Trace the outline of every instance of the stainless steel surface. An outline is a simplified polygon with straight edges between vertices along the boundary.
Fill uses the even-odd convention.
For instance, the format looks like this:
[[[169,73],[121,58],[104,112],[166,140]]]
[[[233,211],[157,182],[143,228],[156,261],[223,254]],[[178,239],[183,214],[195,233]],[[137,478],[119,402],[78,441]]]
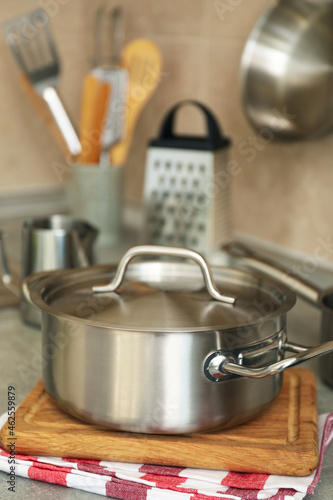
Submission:
[[[113,145],[122,139],[124,132],[127,109],[128,87],[128,72],[121,68],[96,67],[92,70],[92,74],[100,81],[108,83],[111,88],[111,96],[109,100],[103,132],[101,140],[101,162],[109,165],[109,150]]]
[[[221,243],[229,240],[231,233],[231,185],[228,171],[230,142],[223,134],[212,112],[200,103],[195,101],[181,101],[169,111],[161,126],[158,138],[152,141],[148,150],[145,170],[144,191],[145,227],[142,243],[147,243],[187,247],[200,252],[210,258],[219,247]],[[182,106],[193,104],[204,116],[206,132],[204,137],[185,137],[175,133],[176,114]]]
[[[106,6],[101,5],[97,10],[95,16],[95,46],[93,60],[93,67],[92,74],[99,80],[110,84],[111,88],[111,96],[109,100],[104,127],[101,139],[101,161],[104,165],[109,163],[109,151],[111,147],[123,137],[126,115],[128,91],[128,72],[120,67],[121,59],[121,53],[124,37],[124,17],[123,8],[118,6],[111,10]]]
[[[211,297],[218,301],[228,304],[234,304],[236,299],[237,298],[221,294],[216,287],[210,267],[204,257],[199,253],[189,249],[173,247],[164,247],[149,245],[143,245],[129,249],[120,261],[114,279],[107,285],[93,287],[93,292],[100,293],[117,291],[123,281],[128,264],[133,259],[137,257],[152,256],[184,258],[192,260],[198,264],[202,272],[206,287]]]
[[[227,252],[231,257],[235,258],[234,262],[242,263],[242,264],[271,277],[283,283],[295,291],[298,295],[312,304],[316,305],[320,305],[322,295],[323,291],[314,284],[300,276],[292,273],[290,269],[264,256],[260,255],[243,243],[237,242],[230,242],[223,246],[223,250]]]
[[[227,381],[222,384],[214,384],[202,378],[202,370],[205,354],[215,349],[219,339],[215,332],[192,334],[179,332],[156,335],[131,331],[113,331],[84,325],[77,328],[49,314],[43,323],[43,353],[54,353],[54,357],[46,362],[43,369],[43,378],[46,389],[65,410],[85,420],[99,423],[113,429],[147,433],[170,434],[201,431],[223,426],[227,427],[248,420],[257,414],[277,396],[282,380],[280,375],[258,380],[240,378]],[[260,358],[260,363],[269,363],[276,358],[276,352],[270,351]],[[66,346],[63,356],[59,353],[61,344]]]
[[[321,334],[321,342],[333,341],[333,288],[321,289],[316,285],[297,275],[293,275],[289,269],[257,253],[245,245],[238,242],[231,242],[223,247],[225,251],[239,262],[248,267],[280,281],[293,290],[301,297],[311,303],[321,308],[322,313]],[[323,357],[321,364],[321,376],[325,382],[333,386],[333,355]]]
[[[70,119],[63,105],[56,88],[57,83],[56,80],[50,80],[47,82],[40,82],[34,86],[36,90],[46,103],[52,115],[67,146],[69,152],[74,158],[79,156],[81,152],[81,144]]]
[[[95,67],[106,66],[119,66],[124,39],[124,10],[121,6],[117,6],[111,9],[107,6],[103,4],[96,8],[94,24],[94,52],[92,58],[92,65]]]
[[[17,296],[22,298],[21,307],[21,315],[23,321],[39,327],[41,323],[41,312],[23,299],[21,287],[21,280],[30,275],[35,273],[57,269],[70,268],[90,265],[94,262],[93,245],[98,233],[94,227],[84,221],[63,215],[54,215],[49,217],[28,219],[24,221],[22,226],[21,275],[20,280],[12,274],[9,268],[4,247],[2,234],[0,232],[0,254],[2,269],[2,280],[5,286]]]
[[[0,309],[0,320],[1,324],[0,337],[0,413],[7,411],[7,389],[8,385],[14,385],[16,389],[17,403],[20,404],[41,377],[42,356],[40,348],[41,338],[40,333],[26,325],[22,325],[17,309]],[[25,500],[30,497],[39,500],[45,500],[57,498],[57,500],[98,500],[102,496],[82,491],[20,477],[16,477],[16,491],[14,496],[16,500]],[[298,342],[311,343],[319,343],[319,334],[320,316],[319,311],[300,300],[289,313],[289,335]],[[306,495],[304,500],[331,500],[333,485],[333,446],[331,445],[325,453],[321,477],[313,495]],[[319,413],[333,412],[333,394],[331,389],[318,378],[317,382],[318,408]],[[333,279],[333,273],[326,272],[322,273],[317,271],[313,280],[324,288]],[[0,500],[8,500],[7,479],[6,473],[0,472]],[[319,365],[317,358],[303,365],[318,374]]]
[[[47,271],[57,269],[80,267],[90,265],[94,262],[94,249],[93,245],[98,233],[97,229],[90,224],[83,220],[66,215],[53,215],[49,217],[28,219],[23,223],[22,233],[23,237],[22,260],[22,278],[41,271]]]
[[[77,165],[73,170],[68,185],[68,198],[70,205],[70,212],[75,217],[82,217],[99,229],[99,236],[97,241],[97,245],[104,246],[108,251],[111,245],[117,248],[124,237],[123,217],[124,213],[123,191],[124,173],[124,169],[104,164],[99,167],[96,165]]]
[[[111,54],[111,58],[110,62],[112,66],[119,66],[121,62],[121,51],[123,47],[124,41],[125,32],[124,27],[124,10],[121,6],[117,6],[112,10],[111,15],[111,31],[112,39]]]
[[[147,433],[174,434],[231,426],[252,418],[276,397],[281,387],[281,374],[258,380],[233,377],[221,384],[215,384],[203,377],[204,361],[208,354],[220,349],[240,354],[246,346],[253,350],[253,356],[244,356],[244,365],[257,367],[273,363],[281,358],[280,339],[285,329],[285,313],[294,305],[295,295],[283,286],[247,272],[225,268],[212,268],[213,278],[217,286],[227,294],[237,298],[234,306],[213,299],[207,291],[200,267],[189,263],[160,260],[144,261],[127,266],[125,282],[121,284],[120,293],[93,294],[92,288],[97,283],[107,283],[116,276],[117,266],[93,266],[89,268],[40,274],[28,277],[22,285],[26,299],[42,310],[42,351],[44,355],[43,378],[46,389],[64,409],[88,421],[96,422],[114,429]],[[155,254],[198,258],[194,252],[157,248]],[[122,265],[120,275],[125,271],[129,259],[139,253],[136,249],[127,255]],[[272,348],[262,349],[263,343],[269,342]]]
[[[111,98],[101,141],[102,153],[102,161],[106,158],[109,164],[109,151],[112,146],[123,137],[126,115],[126,108],[128,93],[128,72],[120,67],[121,63],[121,52],[123,45],[125,32],[124,27],[124,13],[123,8],[118,6],[113,9],[110,14],[111,20],[110,34],[111,38],[110,67],[108,71],[103,70],[101,79],[111,84]]]
[[[6,36],[6,41],[13,53],[20,68],[31,82],[35,90],[46,103],[68,148],[69,153],[74,157],[78,156],[81,152],[81,145],[78,137],[59,96],[56,89],[60,70],[58,57],[53,39],[51,35],[49,24],[49,16],[41,9],[37,9],[32,12],[14,19],[4,24]]]
[[[333,124],[333,4],[332,0],[281,0],[272,2],[255,26],[246,44],[241,64],[241,88],[244,111],[252,125],[260,132],[268,135],[271,140],[278,139],[282,140],[303,139],[320,136],[332,130]]]
[[[233,372],[228,373],[225,367],[228,363],[239,368],[239,372],[244,368],[244,373],[237,373],[237,375],[244,376],[248,376],[247,373],[255,373],[255,366],[261,365],[263,358],[263,354],[274,351],[273,359],[276,363],[276,359],[281,360],[284,356],[286,341],[286,333],[284,329],[273,337],[256,344],[245,347],[235,350],[221,350],[209,353],[204,362],[203,371],[206,378],[211,381],[220,383],[225,381]],[[251,377],[254,378],[261,378],[259,377]]]
[[[118,265],[101,265],[78,269],[49,272],[33,275],[24,280],[22,287],[26,298],[44,312],[85,325],[105,328],[144,333],[148,332],[154,335],[171,332],[202,333],[209,331],[225,333],[219,341],[219,345],[226,349],[230,349],[256,343],[272,336],[285,327],[284,314],[292,308],[295,302],[295,295],[283,286],[268,279],[264,280],[252,273],[228,268],[212,268],[213,278],[217,287],[223,289],[228,295],[238,297],[234,305],[226,304],[212,299],[207,290],[199,267],[188,262],[174,262],[157,260],[133,263],[129,266],[126,275],[127,280],[121,288],[119,293],[111,293],[94,294],[93,287],[97,283],[108,284],[115,276]]]
[[[209,363],[207,369],[212,376],[214,374],[215,378],[222,378],[231,374],[253,378],[262,378],[274,375],[308,360],[328,353],[333,352],[333,341],[318,346],[305,348],[304,346],[305,351],[274,363],[268,366],[264,366],[259,368],[249,368],[241,364],[237,364],[235,359],[231,356],[225,355],[222,353],[217,353],[218,360],[214,358],[213,362]],[[289,344],[286,344],[286,350],[288,351]],[[216,366],[217,362],[219,363],[218,371]],[[292,351],[294,351],[292,344],[290,344]]]

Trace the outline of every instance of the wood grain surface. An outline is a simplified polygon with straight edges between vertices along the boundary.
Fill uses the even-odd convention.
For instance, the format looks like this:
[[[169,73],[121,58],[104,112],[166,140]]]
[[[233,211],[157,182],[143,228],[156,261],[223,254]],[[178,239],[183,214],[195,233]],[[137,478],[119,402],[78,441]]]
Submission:
[[[16,453],[35,455],[57,456],[71,458],[103,460],[235,471],[300,476],[309,475],[316,467],[319,459],[318,448],[316,393],[316,384],[315,377],[311,371],[304,369],[293,369],[285,372],[282,390],[277,399],[259,416],[247,423],[233,428],[211,432],[168,436],[162,435],[149,435],[108,430],[81,421],[60,410],[47,393],[41,380],[16,411]],[[9,441],[8,428],[5,424],[0,433],[0,441],[5,449]]]

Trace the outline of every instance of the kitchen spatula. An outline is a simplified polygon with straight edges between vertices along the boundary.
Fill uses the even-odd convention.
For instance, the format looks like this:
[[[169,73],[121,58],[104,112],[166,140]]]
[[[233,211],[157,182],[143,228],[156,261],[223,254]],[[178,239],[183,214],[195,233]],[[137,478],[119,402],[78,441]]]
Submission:
[[[160,82],[162,66],[162,56],[158,47],[152,41],[142,38],[136,39],[126,45],[122,51],[121,58],[121,66],[129,72],[129,85],[125,129],[125,133],[123,139],[113,146],[110,151],[110,163],[114,165],[122,165],[126,162],[135,128],[139,116]]]
[[[63,136],[60,132],[58,127],[51,113],[49,108],[45,102],[35,91],[30,81],[25,74],[21,73],[19,79],[22,88],[25,94],[36,112],[41,118],[53,137],[63,153],[66,157],[69,153],[67,144]]]
[[[49,18],[42,9],[38,9],[32,12],[14,19],[5,23],[3,27],[6,35],[6,41],[12,52],[21,70],[32,86],[35,92],[45,101],[62,136],[66,144],[69,154],[73,157],[77,157],[81,151],[80,141],[57,92],[57,86],[60,69],[59,62],[54,42],[49,27]]]

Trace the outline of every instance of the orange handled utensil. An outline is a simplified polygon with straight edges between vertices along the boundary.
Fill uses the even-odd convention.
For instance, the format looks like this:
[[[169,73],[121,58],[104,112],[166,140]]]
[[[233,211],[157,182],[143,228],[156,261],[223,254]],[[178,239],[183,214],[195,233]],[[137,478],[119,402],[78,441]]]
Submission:
[[[109,83],[98,80],[94,75],[88,74],[85,78],[84,82],[80,124],[80,138],[82,150],[80,157],[80,162],[87,164],[99,164],[101,152],[101,140],[104,128],[111,92],[111,87]]]

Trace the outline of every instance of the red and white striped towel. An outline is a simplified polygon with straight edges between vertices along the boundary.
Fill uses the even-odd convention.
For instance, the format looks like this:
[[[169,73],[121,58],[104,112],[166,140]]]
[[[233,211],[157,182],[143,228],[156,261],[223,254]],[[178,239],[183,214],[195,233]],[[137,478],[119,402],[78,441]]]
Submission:
[[[306,477],[296,477],[208,470],[158,466],[78,459],[16,455],[15,471],[16,475],[74,488],[110,497],[126,500],[219,500],[223,499],[244,500],[302,500],[305,495],[313,492],[319,480],[325,451],[333,438],[333,414],[326,414],[319,417],[320,460],[317,470],[312,474]],[[9,473],[8,454],[0,446],[0,470]],[[6,414],[0,418],[0,429],[6,422]]]

